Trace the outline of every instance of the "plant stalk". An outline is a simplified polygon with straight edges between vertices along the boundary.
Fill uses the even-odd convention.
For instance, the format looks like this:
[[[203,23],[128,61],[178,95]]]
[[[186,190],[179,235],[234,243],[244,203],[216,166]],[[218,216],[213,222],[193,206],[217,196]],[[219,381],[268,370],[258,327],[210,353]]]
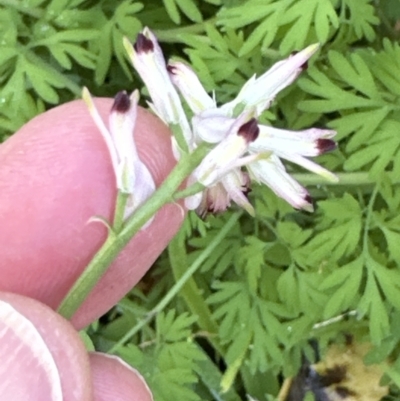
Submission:
[[[89,294],[106,271],[112,262],[135,234],[141,229],[146,222],[150,220],[161,207],[168,203],[173,199],[173,195],[183,181],[197,166],[209,150],[208,146],[200,146],[192,153],[184,156],[157,190],[125,223],[118,233],[113,229],[109,231],[108,237],[103,245],[93,258],[84,271],[65,297],[58,309],[59,313],[66,318],[70,319]]]

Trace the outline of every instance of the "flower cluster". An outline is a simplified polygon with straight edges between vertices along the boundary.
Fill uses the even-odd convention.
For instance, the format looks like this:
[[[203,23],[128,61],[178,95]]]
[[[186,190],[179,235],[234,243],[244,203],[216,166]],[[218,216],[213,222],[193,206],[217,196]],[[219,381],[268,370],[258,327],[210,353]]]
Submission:
[[[317,51],[319,45],[312,45],[282,61],[278,62],[260,77],[253,76],[243,87],[235,99],[221,106],[217,105],[214,97],[207,93],[193,70],[184,63],[173,61],[166,63],[161,49],[154,34],[146,27],[139,35],[133,46],[126,38],[124,44],[132,63],[146,85],[151,97],[150,108],[173,131],[172,148],[177,161],[184,154],[190,153],[201,144],[210,144],[210,151],[187,180],[188,185],[199,183],[203,185],[203,191],[186,198],[184,203],[188,209],[196,210],[200,215],[225,210],[233,201],[253,215],[254,211],[247,197],[252,180],[266,185],[296,208],[312,211],[312,201],[307,191],[288,174],[281,160],[286,159],[330,180],[337,181],[337,176],[307,158],[320,155],[335,148],[336,144],[332,139],[336,131],[315,128],[299,131],[289,131],[258,124],[257,119],[270,105],[278,93],[293,82],[305,67],[309,58]],[[112,156],[119,189],[140,195],[136,205],[144,200],[143,190],[136,186],[149,179],[149,174],[140,161],[132,143],[125,147],[121,156],[118,151],[120,143],[115,142],[116,156]],[[182,105],[178,91],[194,114],[189,121]],[[127,141],[128,133],[120,134],[115,133],[116,125],[111,123],[111,137],[124,137],[119,141]],[[119,129],[132,131],[132,127],[125,121],[119,123]],[[151,188],[145,186],[146,197]],[[136,106],[137,94],[132,102]],[[107,131],[104,127],[99,127],[103,133]],[[133,150],[134,156],[128,155]]]

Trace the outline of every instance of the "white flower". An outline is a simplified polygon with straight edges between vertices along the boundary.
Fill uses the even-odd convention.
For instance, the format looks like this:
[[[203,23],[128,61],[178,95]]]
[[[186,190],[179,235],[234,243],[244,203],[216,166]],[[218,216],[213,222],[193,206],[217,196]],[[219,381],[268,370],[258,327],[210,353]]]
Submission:
[[[193,150],[193,139],[191,129],[177,92],[170,78],[166,65],[162,51],[153,33],[147,27],[138,36],[133,47],[127,38],[124,38],[124,45],[133,65],[140,75],[146,85],[151,97],[152,101],[149,105],[154,112],[168,125],[181,128],[182,136],[181,141],[176,138],[178,143],[174,143],[174,145],[180,153]]]
[[[116,96],[109,117],[109,130],[105,125],[96,108],[88,90],[84,88],[82,96],[88,107],[90,113],[101,133],[105,141],[110,154],[111,160],[116,178],[116,185],[119,191],[129,195],[125,213],[125,219],[155,191],[155,183],[149,171],[139,157],[134,140],[133,134],[136,121],[137,111],[137,104],[139,95],[137,90],[130,97],[124,92],[119,92]]]
[[[194,71],[185,64],[180,62],[170,61],[167,67],[169,73],[172,81],[179,89],[192,111],[196,114],[208,109],[216,108],[216,101],[208,95]]]
[[[256,120],[264,110],[268,108],[278,93],[292,83],[306,66],[309,59],[318,49],[319,45],[312,45],[284,60],[278,62],[258,78],[254,76],[246,83],[233,101],[217,107],[215,99],[207,94],[194,71],[184,63],[172,61],[166,66],[161,50],[153,34],[146,27],[130,52],[133,64],[147,85],[157,114],[168,124],[172,122],[181,124],[189,152],[204,141],[215,145],[188,179],[188,185],[198,182],[205,186],[204,192],[185,198],[185,205],[190,209],[196,209],[201,216],[208,211],[223,211],[233,201],[253,214],[253,209],[245,196],[249,191],[249,178],[267,185],[279,196],[285,199],[295,208],[312,210],[311,199],[307,191],[290,176],[281,162],[281,158],[297,164],[330,180],[337,181],[337,176],[308,159],[335,148],[336,144],[331,138],[335,135],[335,131],[314,128],[296,132],[258,125]],[[175,85],[194,114],[190,126],[184,114],[183,109],[173,85]],[[248,169],[248,174],[243,171],[244,166]]]
[[[318,45],[312,45],[297,54],[277,63],[257,80],[254,76],[246,83],[235,100],[217,108],[211,103],[211,99],[199,85],[198,79],[194,77],[194,73],[188,66],[182,67],[180,63],[174,62],[174,68],[169,70],[171,74],[179,70],[179,79],[171,78],[193,111],[197,111],[192,120],[192,124],[196,142],[203,141],[217,144],[194,172],[197,181],[208,187],[222,179],[231,169],[246,166],[251,178],[270,187],[277,195],[283,198],[296,208],[311,211],[313,207],[308,192],[288,174],[279,158],[284,158],[332,181],[337,181],[337,176],[306,158],[320,155],[335,148],[336,144],[331,139],[337,132],[314,128],[301,131],[282,130],[258,124],[259,135],[251,141],[246,142],[232,134],[232,127],[239,122],[243,113],[252,112],[257,116],[268,107],[278,92],[290,84],[298,75],[307,61],[317,49]],[[235,119],[236,110],[242,110],[242,114]],[[197,95],[198,102],[191,99]],[[239,189],[239,184],[230,193]],[[190,197],[186,204],[190,208]],[[229,164],[225,161],[229,157]],[[206,198],[210,199],[210,193]]]
[[[298,209],[303,209],[307,211],[313,211],[312,200],[307,190],[304,188],[287,173],[284,166],[280,160],[275,154],[271,154],[268,158],[263,159],[253,162],[247,166],[251,177],[255,179],[258,183],[262,183],[270,187],[275,194],[284,199],[294,207]]]
[[[199,216],[204,217],[208,212],[217,213],[225,211],[230,205],[232,200],[241,207],[247,211],[250,215],[254,216],[254,209],[248,200],[246,195],[249,191],[250,183],[249,175],[245,173],[238,168],[234,168],[215,184],[207,188],[196,196],[187,198],[186,206],[190,209],[195,210]]]
[[[266,153],[271,152],[278,156],[301,166],[333,182],[337,181],[337,177],[329,171],[306,158],[320,155],[336,148],[336,143],[330,139],[336,135],[336,131],[319,129],[313,128],[301,131],[293,131],[277,129],[269,126],[259,125],[260,131],[259,137],[254,143],[250,144],[249,149],[250,153]]]
[[[241,105],[246,108],[252,107],[256,107],[258,116],[263,111],[268,108],[278,93],[292,83],[304,69],[308,60],[319,48],[319,44],[313,44],[301,51],[292,55],[288,58],[276,63],[266,72],[258,78],[254,76],[244,85],[238,95],[233,101],[226,104],[220,107],[231,116],[236,107]]]
[[[253,118],[249,119],[248,113],[244,113],[237,119],[224,139],[210,151],[193,173],[199,182],[205,186],[209,186],[214,184],[222,178],[231,170],[246,164],[250,161],[248,157],[242,157],[248,149],[250,144],[257,138],[259,131],[256,120]],[[250,159],[255,159],[251,155]]]

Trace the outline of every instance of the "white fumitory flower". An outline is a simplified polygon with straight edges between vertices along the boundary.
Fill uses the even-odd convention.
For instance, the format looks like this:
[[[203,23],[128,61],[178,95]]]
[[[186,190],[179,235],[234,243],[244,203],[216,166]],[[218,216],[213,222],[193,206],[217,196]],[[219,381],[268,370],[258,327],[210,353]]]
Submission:
[[[123,193],[129,195],[124,217],[126,218],[155,191],[155,183],[148,169],[140,159],[137,151],[133,136],[137,113],[137,105],[139,94],[137,90],[129,96],[123,91],[117,94],[110,112],[109,119],[109,128],[106,127],[94,103],[88,90],[84,88],[82,96],[88,107],[90,113],[101,133],[105,141],[110,154],[111,160],[116,178],[116,185],[118,190]]]
[[[319,46],[315,44],[280,61],[259,77],[253,76],[243,87],[235,99],[217,108],[215,99],[206,92],[194,71],[184,63],[171,60],[166,67],[163,55],[155,37],[146,27],[129,52],[134,66],[142,77],[149,90],[153,103],[152,109],[169,125],[181,124],[183,134],[190,152],[202,142],[215,145],[188,179],[188,185],[198,182],[204,185],[204,191],[185,199],[185,205],[190,209],[196,209],[200,215],[226,210],[232,200],[252,214],[254,211],[246,196],[250,189],[250,179],[267,185],[278,195],[298,209],[313,210],[311,199],[307,191],[287,173],[281,159],[285,159],[301,166],[332,181],[337,181],[337,176],[308,159],[334,149],[337,145],[331,138],[335,135],[336,131],[313,128],[300,131],[284,130],[258,124],[256,119],[268,108],[278,93],[292,83],[306,66],[309,59],[317,50]],[[175,85],[194,114],[189,125],[174,87]]]
[[[134,45],[131,44],[128,39],[124,38],[124,45],[134,67],[138,72],[146,85],[152,99],[152,103],[148,103],[155,114],[169,126],[180,127],[182,138],[174,138],[174,156],[178,159],[181,153],[193,150],[194,144],[191,129],[177,92],[169,77],[164,56],[154,34],[147,27],[138,36]]]

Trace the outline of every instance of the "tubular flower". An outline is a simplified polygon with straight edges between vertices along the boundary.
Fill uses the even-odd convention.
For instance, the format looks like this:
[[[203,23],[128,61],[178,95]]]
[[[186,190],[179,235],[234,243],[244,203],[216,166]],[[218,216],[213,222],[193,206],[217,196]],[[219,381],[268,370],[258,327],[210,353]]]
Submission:
[[[268,108],[278,93],[292,83],[306,66],[309,59],[318,49],[319,45],[314,44],[278,62],[258,78],[254,76],[248,80],[234,100],[218,107],[214,98],[206,92],[194,71],[184,63],[172,60],[166,67],[161,51],[153,34],[146,28],[135,43],[132,59],[134,65],[148,87],[156,112],[169,125],[169,120],[158,110],[173,105],[172,110],[183,110],[176,93],[170,87],[176,87],[193,113],[190,123],[186,125],[187,119],[175,118],[175,122],[184,121],[182,128],[190,151],[203,142],[215,145],[188,179],[188,184],[201,183],[205,188],[203,192],[186,198],[185,203],[189,209],[196,209],[201,216],[208,211],[217,212],[227,209],[232,200],[252,214],[253,210],[246,197],[250,187],[250,179],[268,186],[278,195],[298,209],[312,210],[311,199],[307,191],[288,174],[280,159],[284,159],[301,166],[332,181],[337,181],[337,176],[308,159],[334,149],[337,145],[331,138],[335,135],[336,131],[313,128],[300,131],[282,130],[258,124],[256,119]],[[243,172],[244,167],[249,173]]]
[[[254,76],[243,86],[236,98],[233,101],[221,106],[227,113],[233,113],[236,107],[241,105],[246,108],[251,107],[256,107],[258,115],[270,106],[276,95],[282,90],[291,84],[306,67],[308,59],[318,50],[319,44],[313,44],[301,51],[293,54],[288,58],[276,63],[266,72],[258,78]]]
[[[100,131],[109,151],[116,179],[116,186],[119,191],[129,196],[125,211],[125,219],[155,191],[155,183],[149,171],[139,157],[134,140],[133,134],[136,121],[139,93],[136,91],[129,97],[126,92],[119,92],[116,96],[109,117],[109,128],[107,128],[100,116],[96,108],[88,90],[84,88],[82,96],[87,105],[90,113]]]
[[[173,144],[180,153],[193,150],[193,141],[191,129],[188,120],[184,111],[178,94],[169,76],[162,51],[153,33],[147,27],[138,36],[134,45],[131,44],[128,39],[124,38],[124,45],[133,65],[143,80],[150,94],[152,101],[149,105],[150,107],[164,123],[181,131],[182,138],[176,138],[177,142]]]

